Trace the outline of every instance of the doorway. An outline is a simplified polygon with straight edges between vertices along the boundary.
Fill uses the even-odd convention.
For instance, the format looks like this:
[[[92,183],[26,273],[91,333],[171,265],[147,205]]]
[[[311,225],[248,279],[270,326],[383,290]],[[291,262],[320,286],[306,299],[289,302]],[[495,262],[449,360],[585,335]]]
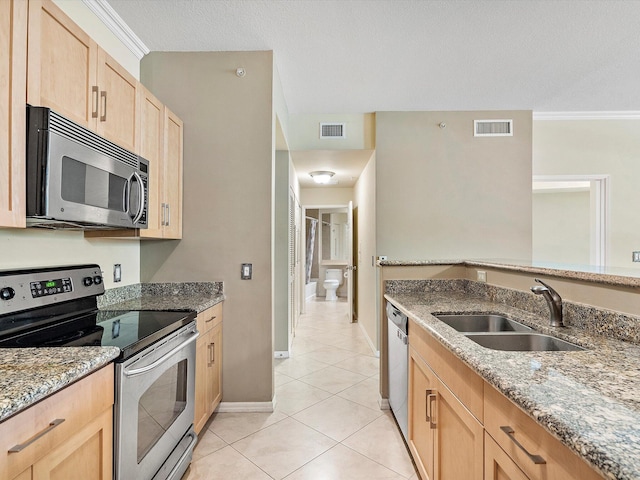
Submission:
[[[348,301],[348,311],[347,316],[350,322],[354,320],[354,301],[353,297],[354,285],[353,246],[353,209],[351,201],[348,205],[309,205],[303,206],[303,241],[305,246],[303,250],[304,258],[302,262],[304,269],[302,276],[305,285],[302,314],[306,311],[306,301]],[[325,280],[335,280],[332,282],[325,282]]]
[[[608,234],[608,205],[609,175],[550,175],[548,176],[534,176],[532,200],[533,210],[533,224],[532,255],[535,262],[607,266]]]

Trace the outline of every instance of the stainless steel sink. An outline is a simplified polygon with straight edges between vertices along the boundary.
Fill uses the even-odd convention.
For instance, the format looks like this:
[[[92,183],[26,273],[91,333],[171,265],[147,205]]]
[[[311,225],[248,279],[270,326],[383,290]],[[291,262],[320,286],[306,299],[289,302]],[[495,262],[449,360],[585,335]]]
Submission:
[[[531,328],[503,316],[492,314],[444,314],[440,315],[436,315],[436,317],[459,332],[532,332]]]
[[[513,351],[580,351],[585,349],[579,346],[551,336],[537,333],[504,333],[500,334],[474,333],[466,333],[465,335],[471,340],[484,347],[496,350]]]

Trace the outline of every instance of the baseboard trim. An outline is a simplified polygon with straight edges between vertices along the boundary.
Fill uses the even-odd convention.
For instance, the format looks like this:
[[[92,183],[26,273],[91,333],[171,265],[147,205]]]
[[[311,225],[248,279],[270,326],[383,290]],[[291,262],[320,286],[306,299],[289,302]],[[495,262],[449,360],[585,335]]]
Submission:
[[[274,411],[276,403],[275,398],[270,402],[221,402],[218,406],[215,411],[219,413],[261,413],[266,412],[270,413]]]
[[[362,323],[358,322],[358,325],[363,334],[365,339],[375,356],[378,358],[380,357],[380,353],[379,350],[377,350],[375,346],[369,337]]]
[[[381,410],[390,410],[390,407],[389,400],[381,397],[381,395],[379,395],[378,399],[378,403],[380,407]]]
[[[278,359],[289,358],[290,356],[290,352],[288,351],[274,351],[274,358]]]

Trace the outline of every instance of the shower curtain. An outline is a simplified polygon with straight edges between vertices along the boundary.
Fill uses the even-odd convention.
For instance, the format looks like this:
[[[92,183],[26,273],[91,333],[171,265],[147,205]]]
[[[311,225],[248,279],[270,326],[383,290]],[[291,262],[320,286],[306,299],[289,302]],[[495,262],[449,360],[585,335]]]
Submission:
[[[316,227],[318,223],[317,219],[307,217],[306,220],[307,241],[306,244],[306,265],[305,263],[306,273],[305,284],[308,284],[310,281],[313,258],[315,239]]]

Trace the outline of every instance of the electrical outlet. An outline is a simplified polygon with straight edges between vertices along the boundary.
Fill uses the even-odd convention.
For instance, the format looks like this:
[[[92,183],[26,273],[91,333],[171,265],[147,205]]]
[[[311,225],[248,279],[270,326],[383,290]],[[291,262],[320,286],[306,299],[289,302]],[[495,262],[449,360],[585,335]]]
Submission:
[[[640,251],[633,251],[632,254],[632,261],[635,262],[640,262]]]
[[[116,282],[120,282],[122,278],[122,273],[121,264],[114,264],[113,273],[113,279],[114,283]]]
[[[379,256],[378,259],[380,261],[385,261],[387,260],[387,256],[381,255],[383,256]]]
[[[486,271],[479,271],[481,270],[477,271],[477,281],[480,282],[486,282],[487,280],[486,275]]]

